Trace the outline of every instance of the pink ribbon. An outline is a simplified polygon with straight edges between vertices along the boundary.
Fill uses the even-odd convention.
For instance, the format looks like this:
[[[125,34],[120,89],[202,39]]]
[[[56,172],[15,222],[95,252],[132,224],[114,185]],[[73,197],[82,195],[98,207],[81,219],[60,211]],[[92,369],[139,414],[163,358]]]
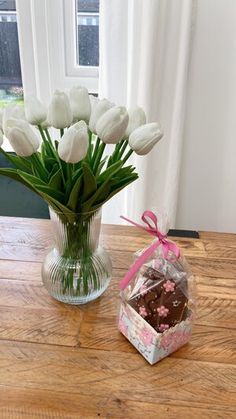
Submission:
[[[141,229],[158,238],[151,246],[142,253],[130,268],[123,279],[121,280],[119,285],[121,290],[124,290],[136,274],[141,267],[147,260],[155,250],[158,246],[162,246],[163,256],[166,260],[168,257],[169,251],[173,253],[178,260],[180,253],[180,249],[172,242],[167,239],[167,235],[161,233],[158,229],[158,220],[156,216],[153,212],[149,211],[145,211],[142,216],[142,222],[146,223],[147,227],[134,222],[131,220],[123,216],[121,218]]]

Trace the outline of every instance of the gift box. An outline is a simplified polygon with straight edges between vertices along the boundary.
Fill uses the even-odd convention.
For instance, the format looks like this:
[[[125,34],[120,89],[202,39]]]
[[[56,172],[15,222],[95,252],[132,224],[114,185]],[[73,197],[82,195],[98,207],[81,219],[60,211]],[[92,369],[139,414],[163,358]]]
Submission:
[[[186,344],[190,340],[195,307],[194,294],[194,281],[187,263],[180,250],[175,244],[167,239],[166,235],[159,231],[157,224],[157,217],[151,211],[146,211],[142,218],[148,227],[137,225],[156,237],[153,243],[147,248],[140,251],[136,254],[134,263],[120,283],[121,293],[121,301],[118,326],[121,332],[136,348],[150,364],[154,364]]]

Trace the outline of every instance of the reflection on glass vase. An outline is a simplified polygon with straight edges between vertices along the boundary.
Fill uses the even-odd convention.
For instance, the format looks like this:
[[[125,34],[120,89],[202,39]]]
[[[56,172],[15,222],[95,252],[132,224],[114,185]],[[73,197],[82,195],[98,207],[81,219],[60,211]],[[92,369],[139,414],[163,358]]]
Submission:
[[[97,298],[105,291],[109,284],[111,277],[112,267],[110,258],[107,252],[99,245],[99,241],[101,222],[101,210],[96,212],[84,213],[74,215],[62,213],[56,213],[50,208],[50,215],[52,222],[55,242],[53,248],[47,255],[42,267],[42,279],[45,286],[51,296],[60,301],[71,304],[84,304]]]

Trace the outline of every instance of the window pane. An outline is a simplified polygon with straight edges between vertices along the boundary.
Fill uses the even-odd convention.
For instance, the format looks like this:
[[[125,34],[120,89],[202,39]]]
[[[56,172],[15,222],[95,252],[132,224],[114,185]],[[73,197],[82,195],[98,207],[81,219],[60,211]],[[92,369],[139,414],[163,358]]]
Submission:
[[[4,106],[6,103],[14,101],[22,101],[23,95],[20,61],[17,27],[17,23],[15,1],[11,0],[0,0],[0,107]]]
[[[77,48],[77,64],[83,66],[99,66],[99,0],[76,0],[76,14]]]

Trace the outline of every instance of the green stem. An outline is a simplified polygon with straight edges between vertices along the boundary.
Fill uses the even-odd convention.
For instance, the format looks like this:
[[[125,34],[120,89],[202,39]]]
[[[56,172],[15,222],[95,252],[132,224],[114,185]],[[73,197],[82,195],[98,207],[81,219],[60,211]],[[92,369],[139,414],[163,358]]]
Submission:
[[[96,158],[96,154],[97,154],[100,143],[100,139],[98,136],[97,138],[93,154],[92,159],[92,164],[95,162]]]
[[[48,181],[48,176],[47,172],[40,159],[37,153],[33,153],[30,158],[33,165],[33,170],[34,168],[37,170],[39,178],[46,182]]]
[[[44,131],[41,125],[38,125],[38,128],[39,130],[46,150],[49,155],[54,156],[54,148],[51,142],[48,141],[46,136],[45,135]]]
[[[73,167],[71,166],[74,166],[70,163],[67,163],[66,167],[67,171],[67,179],[71,185],[72,179],[72,171]]]
[[[60,171],[61,169],[62,178],[64,186],[64,187],[66,186],[66,182],[62,166],[61,161],[58,154],[57,153],[56,151],[55,153],[55,157],[59,165]]]
[[[122,140],[117,144],[116,145],[114,153],[115,155],[118,154],[119,151],[122,147],[126,140],[124,139]]]
[[[92,156],[92,133],[93,132],[89,131],[89,140],[88,155],[88,159],[90,163]]]
[[[98,153],[97,151],[97,156],[96,156],[93,169],[96,176],[98,168],[100,163],[101,162],[103,153],[105,149],[106,144],[104,143],[103,142],[100,146]]]
[[[50,143],[53,147],[53,143],[51,137],[47,128],[45,128],[45,131],[47,139]]]
[[[39,130],[44,143],[47,143],[47,139],[45,135],[44,131],[41,125],[38,125],[38,128]]]
[[[61,171],[64,187],[66,184],[66,183],[62,167],[60,159],[58,154],[56,150],[53,145],[51,138],[47,129],[45,129],[46,135],[45,137],[45,134],[41,125],[38,125],[39,130],[41,134],[42,138],[44,142],[47,147],[50,147],[51,152],[54,157],[58,163],[59,167]],[[48,140],[46,139],[48,138]],[[64,133],[64,130],[63,131]],[[47,138],[46,137],[47,135]]]
[[[125,156],[123,160],[123,166],[125,163],[131,155],[133,152],[133,151],[131,148]]]
[[[116,162],[116,160],[119,160],[119,152],[121,148],[126,140],[124,139],[122,140],[117,144],[116,144],[115,148],[113,152],[109,158],[107,166],[108,167],[112,164]]]
[[[126,149],[128,144],[128,140],[125,140],[124,143],[123,143],[119,153],[119,159],[121,159],[121,156],[122,158],[124,152]]]
[[[64,134],[64,128],[61,128],[60,131],[60,136],[62,137]]]

